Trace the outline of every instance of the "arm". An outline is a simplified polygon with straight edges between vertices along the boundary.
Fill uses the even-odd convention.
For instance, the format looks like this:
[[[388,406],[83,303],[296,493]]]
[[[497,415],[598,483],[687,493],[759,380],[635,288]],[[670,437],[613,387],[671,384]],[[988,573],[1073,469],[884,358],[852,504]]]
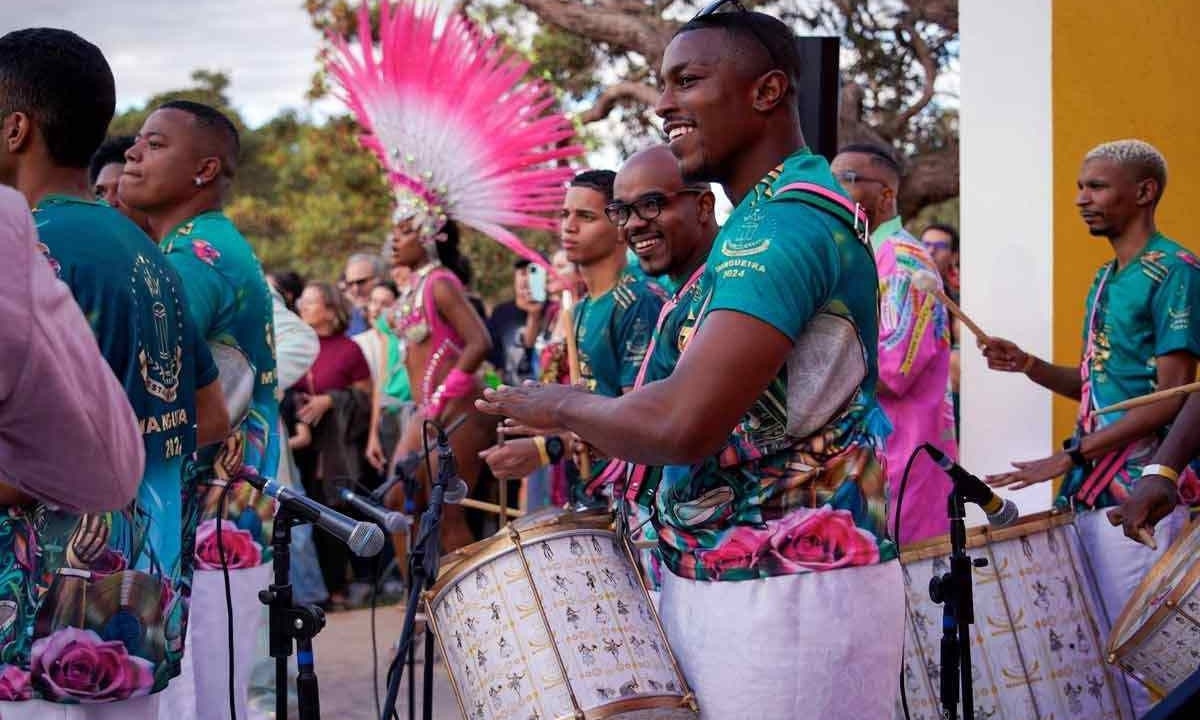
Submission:
[[[1080,451],[1086,459],[1093,460],[1153,433],[1170,423],[1179,409],[1183,399],[1175,398],[1132,409],[1112,424],[1083,437],[1080,444]],[[1020,489],[1064,474],[1074,465],[1066,453],[1061,451],[1041,460],[1012,463],[1018,470],[987,477],[989,484],[999,487],[1010,486],[1014,489]],[[1157,357],[1158,388],[1165,389],[1184,384],[1195,377],[1197,363],[1194,354],[1181,351]]]
[[[513,417],[535,427],[562,427],[574,432],[605,453],[634,463],[650,465],[691,464],[717,452],[727,441],[731,430],[776,376],[792,348],[792,339],[773,326],[741,312],[720,310],[708,314],[674,372],[664,381],[652,383],[618,398],[607,398],[565,385],[534,385],[485,391],[484,399],[477,403],[480,410]],[[745,353],[744,347],[755,347],[755,353]]]
[[[138,424],[122,387],[102,355],[89,326],[66,286],[59,281],[35,247],[35,231],[23,199],[7,191],[0,195],[0,252],[6,260],[0,264],[0,478],[11,487],[6,499],[33,498],[75,512],[95,512],[122,508],[136,495],[144,468],[144,447]]]
[[[947,311],[934,294],[921,291],[912,281],[913,270],[907,267],[900,267],[895,257],[896,249],[890,242],[881,252],[880,260],[882,317],[880,328],[878,359],[880,384],[891,396],[902,397],[906,395],[914,380],[921,376],[927,365],[950,349],[936,333],[939,318],[941,326],[947,326]],[[922,269],[937,278],[936,270],[926,256],[911,253]]]
[[[196,390],[197,421],[197,446],[202,447],[220,442],[226,438],[231,430],[228,410],[220,382],[215,380]]]
[[[288,309],[276,291],[272,289],[274,332],[274,344],[276,355],[276,367],[278,387],[287,389],[299,381],[314,362],[319,351],[319,340],[315,331],[295,314]]]
[[[455,368],[467,374],[473,374],[479,367],[492,347],[492,340],[482,319],[469,303],[462,291],[449,282],[438,281],[434,283],[433,292],[437,311],[464,341],[464,347]]]
[[[1008,372],[1022,372],[1035,382],[1057,394],[1079,401],[1082,395],[1082,380],[1078,368],[1051,364],[1024,351],[1015,344],[1003,338],[994,337],[981,347],[990,369]]]

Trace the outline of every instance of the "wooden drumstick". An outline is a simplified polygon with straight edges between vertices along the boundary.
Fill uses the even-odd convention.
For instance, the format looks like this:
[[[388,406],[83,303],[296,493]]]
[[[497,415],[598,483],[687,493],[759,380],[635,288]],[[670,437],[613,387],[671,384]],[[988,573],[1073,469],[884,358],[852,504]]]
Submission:
[[[991,339],[984,331],[965,314],[959,305],[949,298],[941,288],[937,277],[929,272],[923,270],[913,274],[912,282],[916,287],[924,292],[933,294],[944,304],[950,313],[961,320],[977,339],[980,343],[986,343]]]
[[[574,307],[573,294],[569,291],[563,291],[562,296],[561,311],[563,315],[570,382],[573,386],[578,384],[581,379],[581,372],[573,313]],[[580,474],[585,484],[591,476],[590,457],[585,449],[580,455]]]
[[[526,515],[523,511],[511,508],[505,508],[497,504],[477,500],[470,498],[465,498],[457,503],[462,506],[481,510],[510,518],[518,518]]]
[[[1183,385],[1139,396],[1098,409],[1095,414],[1104,414],[1133,408],[1155,403],[1164,400],[1187,395],[1200,390],[1200,381]]]
[[[1137,541],[1153,550],[1157,550],[1157,543],[1155,538],[1148,528],[1143,526],[1138,528],[1137,533]],[[1123,517],[1119,508],[1110,512],[1107,517],[1111,525],[1115,526],[1119,526],[1123,524]]]
[[[507,509],[507,490],[508,480],[498,478],[499,507]],[[497,442],[498,446],[503,446],[505,442],[506,434],[502,423],[497,426]],[[499,524],[501,528],[505,528],[509,515],[506,513],[499,513]]]

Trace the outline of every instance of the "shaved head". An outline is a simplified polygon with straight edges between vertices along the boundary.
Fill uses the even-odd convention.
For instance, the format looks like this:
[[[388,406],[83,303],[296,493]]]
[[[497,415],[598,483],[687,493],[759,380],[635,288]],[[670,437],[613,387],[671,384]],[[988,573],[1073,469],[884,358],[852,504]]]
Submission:
[[[168,109],[181,111],[191,116],[192,125],[197,131],[193,146],[204,155],[217,156],[220,160],[222,168],[221,173],[224,178],[231,181],[236,173],[237,161],[240,154],[240,138],[236,127],[228,117],[213,107],[200,103],[184,100],[167,102],[157,109],[162,110]]]

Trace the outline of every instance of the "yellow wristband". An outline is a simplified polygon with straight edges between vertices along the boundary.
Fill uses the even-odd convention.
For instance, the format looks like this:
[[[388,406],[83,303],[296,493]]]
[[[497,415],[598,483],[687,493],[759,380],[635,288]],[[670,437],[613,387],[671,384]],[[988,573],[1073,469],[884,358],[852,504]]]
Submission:
[[[1022,373],[1027,375],[1033,368],[1036,362],[1036,357],[1029,353],[1022,369]]]
[[[546,437],[542,436],[533,436],[533,441],[538,454],[541,466],[545,466],[551,464],[551,461],[547,449]]]
[[[1179,473],[1172,468],[1162,464],[1155,463],[1144,466],[1142,470],[1141,476],[1144,477],[1152,475],[1158,475],[1166,478],[1174,484],[1178,484],[1179,478]]]

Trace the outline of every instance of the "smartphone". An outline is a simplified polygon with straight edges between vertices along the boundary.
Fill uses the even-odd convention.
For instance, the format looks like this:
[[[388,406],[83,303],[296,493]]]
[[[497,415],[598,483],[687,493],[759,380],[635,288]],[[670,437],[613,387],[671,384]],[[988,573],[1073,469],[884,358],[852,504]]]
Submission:
[[[527,276],[530,298],[534,302],[539,303],[543,303],[547,301],[547,273],[544,267],[536,264],[531,264],[527,266]]]

